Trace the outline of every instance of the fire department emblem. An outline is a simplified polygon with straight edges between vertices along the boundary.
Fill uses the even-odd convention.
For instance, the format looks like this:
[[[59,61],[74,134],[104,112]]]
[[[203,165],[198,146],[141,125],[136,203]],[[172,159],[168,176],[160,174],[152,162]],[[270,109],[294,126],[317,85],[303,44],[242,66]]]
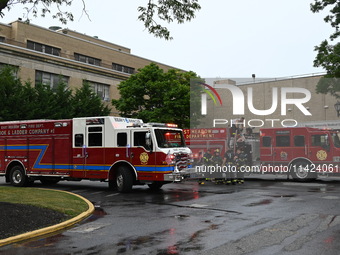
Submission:
[[[288,153],[284,151],[281,151],[280,156],[281,160],[287,160],[288,156]]]
[[[317,159],[321,160],[325,160],[327,157],[327,152],[323,150],[319,150],[316,155]]]
[[[140,154],[140,160],[142,164],[147,164],[147,163],[149,159],[149,155],[145,152],[144,152]]]

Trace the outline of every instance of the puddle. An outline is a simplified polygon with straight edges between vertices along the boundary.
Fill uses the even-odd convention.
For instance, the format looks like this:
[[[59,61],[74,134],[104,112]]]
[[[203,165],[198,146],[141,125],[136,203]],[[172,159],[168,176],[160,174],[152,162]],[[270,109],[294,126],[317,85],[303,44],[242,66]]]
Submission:
[[[132,251],[139,249],[139,246],[142,245],[152,243],[155,239],[155,237],[149,236],[141,236],[134,239],[124,239],[118,243],[117,242],[117,246],[121,246],[120,247],[117,252],[117,254],[122,254],[127,252]]]
[[[263,187],[269,187],[275,185],[271,182],[260,182],[260,186]]]
[[[210,230],[215,230],[219,228],[220,227],[216,224],[211,224],[209,227]]]
[[[175,215],[174,217],[177,219],[182,220],[189,217],[189,215]]]
[[[197,252],[203,250],[202,245],[193,246],[182,248],[180,248],[176,245],[172,246],[170,246],[166,249],[159,250],[157,251],[157,255],[174,255],[181,254],[189,252]]]
[[[310,192],[323,193],[332,192],[335,190],[332,188],[320,187],[322,188],[311,188],[307,191]]]
[[[125,254],[123,253],[132,254],[137,254],[139,253],[135,252],[143,247],[151,247],[159,243],[161,239],[159,237],[170,233],[175,230],[171,229],[155,233],[152,235],[141,236],[135,237],[127,237],[123,239],[122,239],[114,246],[118,246],[118,249],[117,254]]]
[[[289,198],[296,197],[296,195],[294,194],[289,194],[285,195],[287,194],[279,195],[280,194],[276,195],[267,195],[267,196],[275,198],[285,198],[285,197]]]
[[[125,239],[116,244],[119,246],[141,245],[152,241],[156,238],[155,237],[149,236],[141,236],[134,239]]]
[[[244,205],[248,207],[257,206],[266,205],[272,203],[272,199],[266,199],[262,200],[258,202],[251,203],[247,205]]]
[[[98,219],[98,218],[102,218],[103,217],[107,214],[103,208],[98,205],[95,205],[94,207],[95,209],[91,216],[83,222],[85,223],[90,222],[92,222]]]

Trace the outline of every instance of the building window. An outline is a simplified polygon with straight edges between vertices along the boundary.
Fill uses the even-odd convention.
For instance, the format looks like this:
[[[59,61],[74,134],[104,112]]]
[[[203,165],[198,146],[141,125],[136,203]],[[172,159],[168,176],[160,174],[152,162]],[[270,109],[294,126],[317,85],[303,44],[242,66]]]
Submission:
[[[41,71],[36,71],[35,78],[35,83],[41,83],[45,85],[49,85],[51,88],[52,89],[56,89],[59,84],[60,83],[62,82],[68,84],[69,77],[63,76],[59,74],[50,73]]]
[[[132,74],[135,72],[135,69],[131,67],[126,66],[115,63],[112,63],[112,69],[118,71],[125,73]]]
[[[0,42],[3,42],[1,43],[5,42],[5,37],[1,36],[0,37]]]
[[[60,56],[60,53],[61,49],[47,45],[31,41],[28,40],[27,43],[27,48],[30,49],[41,52],[48,54],[54,55],[56,56]]]
[[[100,66],[101,64],[101,60],[99,59],[88,56],[83,55],[76,53],[74,53],[74,57],[76,61],[78,61],[86,63],[93,65]]]
[[[98,95],[98,97],[105,101],[109,101],[110,99],[109,93],[110,89],[110,85],[88,81],[87,81],[90,85],[92,90]]]

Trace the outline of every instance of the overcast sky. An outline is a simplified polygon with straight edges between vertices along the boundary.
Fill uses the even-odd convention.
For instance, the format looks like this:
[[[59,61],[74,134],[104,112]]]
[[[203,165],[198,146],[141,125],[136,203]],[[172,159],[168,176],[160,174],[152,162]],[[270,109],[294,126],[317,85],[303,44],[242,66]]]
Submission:
[[[323,72],[324,70],[312,67],[316,54],[313,48],[332,33],[332,28],[322,20],[327,13],[313,14],[310,10],[310,4],[314,0],[245,0],[241,1],[229,0],[199,0],[202,9],[198,12],[195,19],[188,23],[168,25],[174,38],[171,42],[156,38],[145,30],[142,23],[137,20],[138,15],[137,6],[146,4],[148,0],[119,0],[86,0],[86,8],[91,20],[81,13],[81,1],[77,0],[79,5],[74,4],[70,9],[75,17],[75,21],[63,26],[58,20],[50,18],[33,18],[31,22],[42,27],[59,26],[89,35],[130,48],[132,54],[179,68],[193,71],[203,78],[228,78],[251,77],[252,73],[259,77],[268,77],[275,78],[309,74]],[[22,5],[17,5],[9,12],[5,11],[5,16],[0,19],[1,23],[9,23],[23,16],[24,11]]]

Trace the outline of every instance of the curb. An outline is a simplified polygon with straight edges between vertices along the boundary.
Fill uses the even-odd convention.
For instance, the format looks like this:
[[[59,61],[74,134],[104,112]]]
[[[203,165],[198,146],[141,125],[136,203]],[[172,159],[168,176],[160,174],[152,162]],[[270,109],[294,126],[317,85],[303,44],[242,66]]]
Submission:
[[[58,190],[54,190],[54,191],[67,193],[77,197],[81,199],[88,204],[88,210],[84,212],[73,218],[58,224],[44,228],[14,236],[4,239],[0,240],[0,247],[6,245],[21,241],[30,239],[48,234],[59,231],[63,229],[68,228],[77,223],[90,216],[93,212],[95,210],[93,204],[88,200],[80,195],[65,191]]]

